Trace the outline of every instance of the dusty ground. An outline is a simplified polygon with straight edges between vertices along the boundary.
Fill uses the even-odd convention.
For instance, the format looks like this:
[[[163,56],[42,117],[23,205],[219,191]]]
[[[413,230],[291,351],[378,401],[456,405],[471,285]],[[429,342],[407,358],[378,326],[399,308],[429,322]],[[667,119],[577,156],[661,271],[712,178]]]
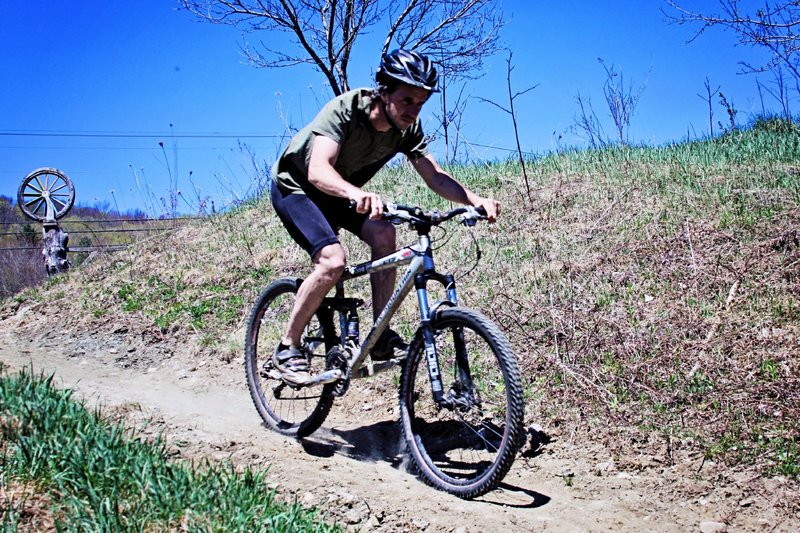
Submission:
[[[171,344],[146,342],[125,328],[100,331],[63,331],[46,327],[37,319],[35,310],[23,307],[0,316],[0,362],[10,372],[31,364],[36,371],[55,374],[59,383],[75,390],[84,398],[146,433],[163,432],[176,457],[229,459],[235,463],[269,467],[272,481],[284,497],[322,508],[332,518],[354,530],[375,531],[705,531],[800,531],[797,483],[778,477],[765,479],[746,471],[735,472],[695,455],[652,454],[652,446],[631,444],[613,447],[627,451],[613,455],[586,430],[542,427],[551,440],[535,449],[528,445],[499,489],[475,501],[464,501],[427,487],[406,470],[397,420],[396,394],[389,381],[357,381],[343,401],[335,405],[323,429],[301,443],[270,432],[261,423],[250,401],[239,359],[199,358],[181,350],[179,341]]]

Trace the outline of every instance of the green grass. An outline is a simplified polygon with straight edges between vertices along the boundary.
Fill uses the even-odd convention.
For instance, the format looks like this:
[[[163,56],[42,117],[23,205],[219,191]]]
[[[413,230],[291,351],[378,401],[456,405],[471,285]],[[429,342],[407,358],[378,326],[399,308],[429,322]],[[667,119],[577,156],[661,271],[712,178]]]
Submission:
[[[337,531],[337,527],[324,524],[318,512],[279,502],[267,485],[265,473],[251,469],[235,470],[231,465],[193,464],[165,460],[167,449],[162,439],[148,442],[103,418],[98,411],[90,411],[68,391],[55,389],[51,378],[33,376],[30,371],[0,378],[0,428],[2,432],[2,485],[13,483],[35,486],[36,492],[47,495],[49,507],[38,512],[51,516],[59,531],[153,531],[172,530],[229,532],[272,531]],[[15,531],[23,525],[22,501],[3,501],[1,506],[3,531]]]
[[[780,475],[792,478],[800,477],[800,446],[795,439],[779,436],[751,435],[749,430],[739,425],[734,425],[714,442],[709,443],[706,452],[706,457],[713,459],[727,459],[730,455],[735,457],[740,464],[763,464],[766,460],[770,466],[764,472],[768,475]]]

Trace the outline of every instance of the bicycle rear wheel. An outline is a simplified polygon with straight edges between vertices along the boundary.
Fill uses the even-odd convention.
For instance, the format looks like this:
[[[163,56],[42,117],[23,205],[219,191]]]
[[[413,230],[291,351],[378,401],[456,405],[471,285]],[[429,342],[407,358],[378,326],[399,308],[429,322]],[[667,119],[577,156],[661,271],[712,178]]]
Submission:
[[[331,385],[297,388],[286,384],[272,364],[271,357],[281,339],[295,302],[297,290],[303,280],[290,278],[283,278],[271,283],[260,295],[250,314],[245,343],[245,369],[250,395],[258,412],[268,427],[284,435],[299,437],[307,436],[319,428],[327,416],[334,400]],[[315,316],[304,330],[302,341],[310,355],[309,362],[311,376],[325,371],[327,350],[319,316]]]
[[[436,488],[463,498],[473,498],[495,489],[511,467],[523,435],[524,405],[518,367],[508,342],[498,328],[480,313],[464,308],[450,308],[438,312],[432,323],[445,398],[449,401],[450,407],[441,407],[433,401],[424,346],[420,330],[412,344],[402,377],[400,406],[402,427],[414,464],[425,481]]]

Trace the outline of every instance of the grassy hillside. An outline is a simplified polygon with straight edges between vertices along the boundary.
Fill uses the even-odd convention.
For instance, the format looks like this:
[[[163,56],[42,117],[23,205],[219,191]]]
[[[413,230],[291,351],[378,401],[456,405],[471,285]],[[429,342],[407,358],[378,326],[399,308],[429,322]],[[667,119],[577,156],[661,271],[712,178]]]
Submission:
[[[517,165],[513,163],[453,168],[455,176],[477,190],[497,196],[505,206],[500,222],[476,230],[484,257],[471,273],[475,249],[465,228],[449,227],[437,252],[440,265],[468,275],[460,280],[461,302],[496,318],[510,338],[526,375],[527,417],[547,430],[582,427],[620,452],[631,443],[667,450],[668,461],[679,451],[753,467],[765,474],[800,475],[800,234],[800,127],[788,121],[758,121],[748,131],[733,131],[720,138],[661,147],[622,147],[552,154],[529,163],[530,199]],[[84,331],[115,332],[148,342],[178,343],[202,357],[240,358],[247,309],[261,288],[278,275],[307,273],[308,259],[287,237],[266,200],[203,221],[193,222],[174,234],[154,237],[128,250],[105,256],[39,288],[22,293],[5,303],[4,314],[15,313],[35,301],[37,313],[60,313],[57,321]],[[406,166],[386,170],[374,183],[386,196],[399,202],[442,207]],[[364,259],[363,250],[357,250],[351,259]],[[403,311],[411,317],[413,301]],[[344,239],[355,250],[353,238]],[[411,239],[403,229],[401,240]]]
[[[22,290],[42,283],[47,277],[42,255],[43,239],[41,222],[28,219],[12,197],[0,195],[0,300],[10,297]],[[59,220],[59,226],[70,235],[69,248],[105,247],[125,244],[153,232],[172,228],[177,222],[168,220],[158,221],[148,220],[144,212],[137,210],[121,213],[110,210],[107,205],[89,206],[78,204],[69,211],[68,216]],[[78,265],[88,256],[88,252],[75,252],[69,257],[74,265]]]

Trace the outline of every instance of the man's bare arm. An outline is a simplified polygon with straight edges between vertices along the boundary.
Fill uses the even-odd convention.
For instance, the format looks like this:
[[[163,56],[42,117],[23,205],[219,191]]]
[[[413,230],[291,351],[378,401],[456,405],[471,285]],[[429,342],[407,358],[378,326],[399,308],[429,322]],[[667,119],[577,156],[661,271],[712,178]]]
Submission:
[[[356,203],[356,211],[360,213],[369,213],[371,219],[378,219],[383,211],[383,204],[379,195],[367,192],[346,181],[335,169],[335,164],[339,155],[340,147],[339,143],[325,136],[317,135],[314,139],[310,157],[308,178],[310,183],[323,192],[329,195],[352,200]]]
[[[492,198],[485,198],[476,194],[461,184],[445,171],[441,167],[431,155],[427,155],[410,162],[423,179],[428,187],[439,195],[448,200],[459,203],[478,207],[482,207],[486,210],[489,221],[494,222],[500,213],[500,204]]]

